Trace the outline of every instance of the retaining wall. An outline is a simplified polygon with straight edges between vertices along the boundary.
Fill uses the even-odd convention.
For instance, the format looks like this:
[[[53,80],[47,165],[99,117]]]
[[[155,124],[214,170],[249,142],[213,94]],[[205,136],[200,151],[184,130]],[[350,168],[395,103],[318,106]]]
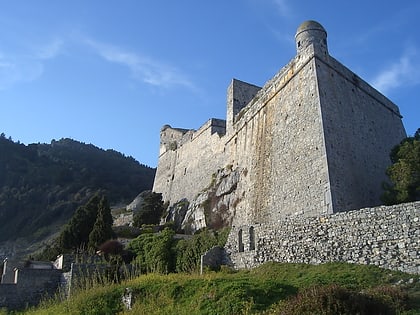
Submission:
[[[318,264],[327,262],[336,261],[363,264],[373,264],[384,268],[402,271],[415,274],[420,274],[420,202],[416,202],[398,205],[374,207],[317,217],[302,217],[294,216],[281,220],[276,223],[233,226],[225,248],[234,268],[252,268],[269,261]]]
[[[46,269],[34,269],[24,268],[18,270],[17,283],[11,284],[0,284],[0,309],[5,308],[11,310],[23,309],[29,306],[35,306],[44,298],[52,297],[57,291],[60,285],[62,273],[61,270],[53,269],[48,270]]]

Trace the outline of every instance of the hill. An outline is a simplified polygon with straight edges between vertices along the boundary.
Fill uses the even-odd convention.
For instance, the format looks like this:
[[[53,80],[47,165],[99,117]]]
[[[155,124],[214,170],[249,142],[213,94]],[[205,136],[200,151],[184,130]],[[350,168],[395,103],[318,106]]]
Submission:
[[[0,138],[0,223],[0,242],[10,241],[19,238],[28,239],[32,241],[41,240],[59,230],[60,226],[70,218],[78,206],[86,202],[94,193],[99,192],[106,195],[112,205],[131,202],[141,191],[148,190],[152,188],[155,173],[155,169],[141,164],[132,157],[127,157],[117,151],[101,149],[91,144],[87,144],[70,139],[52,140],[50,144],[33,144],[25,145],[7,138],[1,133]]]

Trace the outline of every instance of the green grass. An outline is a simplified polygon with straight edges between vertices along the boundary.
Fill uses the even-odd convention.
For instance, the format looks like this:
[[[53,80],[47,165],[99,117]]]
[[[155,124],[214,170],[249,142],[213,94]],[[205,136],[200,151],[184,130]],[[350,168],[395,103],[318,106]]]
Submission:
[[[234,272],[224,269],[220,272],[210,272],[203,275],[173,274],[166,275],[148,274],[123,283],[95,287],[86,291],[80,291],[67,300],[46,302],[36,309],[29,310],[24,314],[173,314],[219,314],[296,314],[303,313],[302,307],[317,305],[329,307],[336,310],[346,306],[351,301],[381,305],[390,309],[397,304],[399,311],[383,314],[420,314],[420,283],[419,277],[399,272],[381,269],[374,266],[366,266],[341,263],[333,263],[318,265],[267,263],[255,269]],[[125,288],[131,288],[134,298],[133,309],[129,311],[124,309],[120,300]],[[285,307],[291,310],[298,310],[297,313],[282,313]],[[403,284],[395,289],[395,285],[398,281]],[[334,314],[322,310],[321,314]]]

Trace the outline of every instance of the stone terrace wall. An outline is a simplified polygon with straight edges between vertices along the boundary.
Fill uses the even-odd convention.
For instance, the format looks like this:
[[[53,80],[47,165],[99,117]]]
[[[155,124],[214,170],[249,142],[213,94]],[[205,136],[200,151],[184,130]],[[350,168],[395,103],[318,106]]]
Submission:
[[[356,210],[319,217],[290,217],[273,224],[261,224],[233,227],[225,248],[235,268],[251,268],[269,261],[316,264],[334,261],[339,261],[362,264],[372,264],[384,268],[402,271],[415,274],[420,274],[420,202],[416,202],[386,207],[384,206]]]
[[[57,291],[61,282],[61,277],[62,273],[61,270],[53,269],[34,269],[24,268],[18,270],[18,282],[15,284],[0,284],[0,309],[5,308],[10,310],[23,309],[29,306],[35,306],[44,298],[53,296]]]

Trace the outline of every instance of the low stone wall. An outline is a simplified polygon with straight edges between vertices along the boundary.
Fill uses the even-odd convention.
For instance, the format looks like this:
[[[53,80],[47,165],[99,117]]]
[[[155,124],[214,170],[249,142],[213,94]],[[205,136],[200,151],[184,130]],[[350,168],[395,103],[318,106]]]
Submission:
[[[420,202],[410,203],[386,207],[386,206],[356,210],[319,217],[291,217],[280,221],[274,224],[260,224],[232,227],[225,249],[234,267],[239,269],[244,268],[251,268],[270,261],[317,264],[334,261],[338,261],[361,264],[373,264],[384,268],[402,271],[415,274],[420,274]]]
[[[18,270],[18,282],[15,284],[0,284],[0,309],[5,308],[11,310],[16,310],[23,309],[29,306],[35,306],[44,298],[52,297],[57,291],[61,282],[61,270],[53,269],[48,270],[23,268]]]

